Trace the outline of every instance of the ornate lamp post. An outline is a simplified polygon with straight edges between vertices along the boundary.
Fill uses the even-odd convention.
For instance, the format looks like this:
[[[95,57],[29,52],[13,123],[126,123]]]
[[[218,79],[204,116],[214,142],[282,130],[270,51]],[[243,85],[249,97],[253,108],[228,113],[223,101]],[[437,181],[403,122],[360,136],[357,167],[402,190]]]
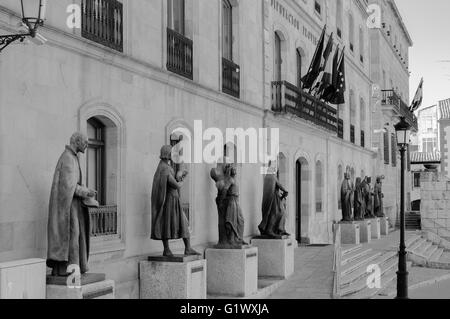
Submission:
[[[398,124],[394,126],[396,131],[398,146],[400,147],[401,159],[401,194],[400,217],[400,230],[401,232],[400,239],[399,262],[397,276],[397,295],[396,299],[408,299],[408,274],[406,260],[407,252],[406,254],[405,235],[405,202],[404,193],[405,189],[404,185],[405,157],[405,152],[410,141],[410,125],[406,122],[404,117],[401,117],[401,120]]]
[[[43,26],[44,22],[46,7],[47,0],[21,0],[22,20],[23,25],[26,27],[26,32],[17,34],[4,35],[0,35],[0,52],[12,43],[18,40],[22,42],[28,37],[35,38],[37,35],[37,30],[39,26]]]

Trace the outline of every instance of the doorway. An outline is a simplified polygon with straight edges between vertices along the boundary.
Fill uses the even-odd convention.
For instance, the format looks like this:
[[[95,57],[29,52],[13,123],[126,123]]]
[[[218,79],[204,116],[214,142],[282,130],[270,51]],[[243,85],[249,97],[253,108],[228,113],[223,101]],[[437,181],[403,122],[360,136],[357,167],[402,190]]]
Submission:
[[[299,158],[296,163],[296,237],[297,241],[301,244],[310,244],[309,233],[309,223],[310,205],[309,201],[310,195],[310,182],[311,178],[310,169],[308,161],[304,158]]]

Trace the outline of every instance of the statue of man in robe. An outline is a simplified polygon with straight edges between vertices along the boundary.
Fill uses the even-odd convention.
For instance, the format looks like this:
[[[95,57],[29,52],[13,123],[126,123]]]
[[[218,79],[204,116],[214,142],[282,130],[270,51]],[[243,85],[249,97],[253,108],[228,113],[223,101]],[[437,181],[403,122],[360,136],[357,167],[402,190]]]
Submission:
[[[362,182],[360,177],[359,176],[356,180],[355,194],[354,197],[354,218],[357,222],[358,221],[364,220],[364,215],[366,210],[365,207],[364,188],[363,190],[364,185]]]
[[[78,153],[85,153],[88,143],[87,137],[81,133],[74,133],[70,140],[70,145],[67,146],[58,161],[55,171],[50,195],[48,225],[48,243],[47,266],[52,268],[52,276],[68,276],[67,269],[69,265],[79,265],[81,275],[88,271],[90,228],[89,218],[87,206],[98,206],[98,202],[95,201],[96,191],[87,188],[82,185],[82,176]]]
[[[266,236],[270,238],[276,238],[289,235],[286,231],[285,227],[286,217],[286,212],[283,200],[288,196],[288,192],[278,180],[279,170],[275,168],[275,171],[265,175],[264,180],[263,192],[262,209],[262,215],[263,219],[258,228],[262,236]]]
[[[344,175],[344,181],[342,182],[341,189],[341,204],[343,219],[342,221],[346,222],[353,221],[352,208],[353,189],[352,184],[350,181],[350,175],[347,171]]]
[[[376,182],[374,189],[374,207],[375,215],[378,217],[385,217],[383,207],[383,201],[384,195],[382,192],[382,179],[381,177],[377,177]]]
[[[365,218],[367,219],[371,219],[375,218],[375,217],[373,213],[373,194],[371,184],[371,177],[366,177],[365,179],[364,192],[366,208]]]

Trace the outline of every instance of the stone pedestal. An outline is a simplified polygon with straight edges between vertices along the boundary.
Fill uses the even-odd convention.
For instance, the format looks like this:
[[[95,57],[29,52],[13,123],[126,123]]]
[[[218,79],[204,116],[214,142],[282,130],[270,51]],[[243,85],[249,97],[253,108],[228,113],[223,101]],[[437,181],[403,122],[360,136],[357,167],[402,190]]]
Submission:
[[[371,220],[365,220],[363,221],[356,221],[357,225],[358,223],[360,227],[360,242],[363,243],[370,243],[372,238],[371,231]]]
[[[341,233],[341,244],[346,245],[352,244],[355,245],[359,245],[360,243],[360,225],[354,222],[342,222],[340,223]]]
[[[294,254],[297,240],[288,238],[286,239],[268,239],[254,238],[251,242],[253,246],[258,247],[258,275],[266,277],[277,277],[285,279],[292,275],[294,271]]]
[[[46,283],[45,279],[46,275],[46,259],[27,259],[25,260],[17,260],[8,262],[0,263],[0,299],[46,299]]]
[[[104,274],[86,274],[82,275],[81,279],[78,283],[69,277],[57,277],[47,276],[46,298],[49,299],[115,299],[115,283],[111,280],[105,280]]]
[[[249,296],[257,292],[258,272],[258,247],[250,247],[243,249],[207,249],[205,254],[208,263],[207,282],[207,288],[208,294],[241,297]]]
[[[380,232],[382,236],[386,236],[389,235],[389,218],[387,217],[382,217],[384,218],[380,218]]]
[[[176,257],[173,259],[162,257],[150,257],[148,261],[139,262],[140,299],[206,299],[206,283],[207,263],[205,259],[201,259],[201,256],[189,256],[190,258],[180,258]]]
[[[381,227],[380,218],[373,218],[375,219],[370,219],[371,225],[371,238],[377,240],[381,238]]]

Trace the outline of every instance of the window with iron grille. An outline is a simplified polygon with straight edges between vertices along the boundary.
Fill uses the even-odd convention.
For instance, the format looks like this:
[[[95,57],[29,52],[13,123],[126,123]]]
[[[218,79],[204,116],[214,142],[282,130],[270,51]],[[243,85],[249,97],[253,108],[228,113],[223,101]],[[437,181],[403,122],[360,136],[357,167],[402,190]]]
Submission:
[[[120,1],[114,0],[82,0],[82,37],[98,43],[118,51],[123,52],[123,5]]]
[[[386,165],[388,165],[390,164],[390,160],[389,143],[389,134],[388,132],[384,132],[384,160]]]

